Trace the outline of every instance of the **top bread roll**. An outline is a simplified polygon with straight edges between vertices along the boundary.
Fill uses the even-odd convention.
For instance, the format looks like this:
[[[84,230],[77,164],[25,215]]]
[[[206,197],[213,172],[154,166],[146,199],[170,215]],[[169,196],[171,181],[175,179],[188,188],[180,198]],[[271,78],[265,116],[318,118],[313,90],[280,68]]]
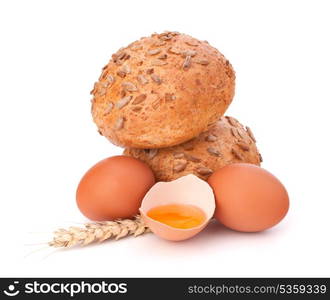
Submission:
[[[198,40],[188,35],[172,32],[165,32],[161,34],[154,34],[149,37],[144,37],[113,54],[112,58],[104,68],[99,80],[95,85],[93,91],[92,110],[93,118],[99,129],[99,132],[115,144],[123,147],[146,148],[156,148],[167,147],[179,144],[197,136],[222,116],[231,102],[234,95],[235,75],[232,67],[228,60],[216,49],[211,46],[205,41]]]

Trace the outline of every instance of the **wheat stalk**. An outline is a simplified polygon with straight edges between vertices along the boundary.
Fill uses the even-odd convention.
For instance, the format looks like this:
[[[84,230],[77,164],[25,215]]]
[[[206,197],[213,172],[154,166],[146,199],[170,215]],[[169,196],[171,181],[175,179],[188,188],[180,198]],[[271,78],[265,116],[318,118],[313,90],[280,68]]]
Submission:
[[[134,235],[135,237],[150,231],[146,224],[143,221],[140,216],[136,216],[134,220],[128,219],[121,219],[114,221],[107,221],[91,223],[84,224],[84,228],[80,227],[70,227],[67,229],[59,229],[54,232],[54,236],[52,241],[48,243],[49,246],[59,248],[61,247],[66,248],[72,247],[78,245],[84,246],[89,244],[93,242],[102,242],[108,239],[112,238],[116,240],[120,239],[129,235]]]

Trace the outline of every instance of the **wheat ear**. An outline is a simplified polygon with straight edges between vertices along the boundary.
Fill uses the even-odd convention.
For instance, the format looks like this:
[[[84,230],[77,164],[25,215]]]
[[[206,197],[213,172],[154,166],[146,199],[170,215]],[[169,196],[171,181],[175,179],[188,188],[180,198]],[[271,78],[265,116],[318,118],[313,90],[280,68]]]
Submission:
[[[142,234],[150,231],[146,224],[145,224],[140,216],[136,216],[133,220],[129,219],[121,219],[114,221],[107,221],[91,223],[84,224],[84,228],[80,227],[70,227],[67,229],[59,229],[54,232],[54,236],[52,241],[48,243],[49,246],[58,248],[62,247],[67,248],[72,247],[78,245],[84,246],[89,244],[93,242],[101,242],[111,238],[117,240],[130,235],[138,236]]]

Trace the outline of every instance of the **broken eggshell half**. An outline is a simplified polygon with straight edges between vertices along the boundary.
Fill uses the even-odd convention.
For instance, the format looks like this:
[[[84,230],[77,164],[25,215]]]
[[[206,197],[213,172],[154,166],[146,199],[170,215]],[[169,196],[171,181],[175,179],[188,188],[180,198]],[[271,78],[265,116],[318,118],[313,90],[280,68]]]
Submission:
[[[213,216],[215,209],[215,200],[213,192],[208,183],[200,179],[194,175],[190,174],[169,182],[158,182],[148,191],[143,200],[140,208],[140,212],[143,219],[152,232],[163,239],[174,241],[178,241],[188,239],[194,236],[202,230],[203,230]],[[146,214],[153,208],[169,204],[186,205],[192,205],[203,211],[205,215],[205,220],[198,226],[186,229],[176,228],[165,224],[151,218]]]

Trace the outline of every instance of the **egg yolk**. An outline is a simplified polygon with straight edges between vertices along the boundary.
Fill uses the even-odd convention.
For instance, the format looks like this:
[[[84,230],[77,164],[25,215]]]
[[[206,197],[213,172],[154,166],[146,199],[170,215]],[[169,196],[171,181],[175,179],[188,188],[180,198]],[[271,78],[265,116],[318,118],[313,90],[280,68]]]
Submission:
[[[207,219],[203,211],[197,207],[192,205],[185,205],[171,204],[169,205],[163,205],[155,207],[151,209],[147,212],[147,216],[159,222],[163,223],[167,225],[175,228],[186,229],[195,227],[200,225]]]

